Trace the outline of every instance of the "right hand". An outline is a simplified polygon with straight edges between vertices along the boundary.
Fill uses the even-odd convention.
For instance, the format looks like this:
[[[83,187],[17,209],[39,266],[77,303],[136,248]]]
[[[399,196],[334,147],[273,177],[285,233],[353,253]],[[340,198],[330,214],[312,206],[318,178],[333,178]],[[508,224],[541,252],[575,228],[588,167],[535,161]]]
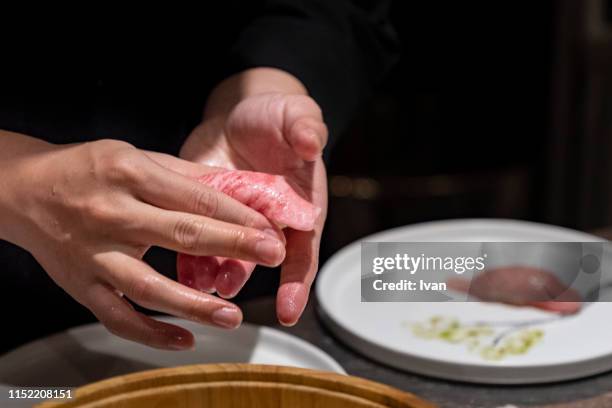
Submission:
[[[241,309],[226,300],[189,288],[163,276],[142,261],[142,257],[151,246],[158,246],[193,255],[212,255],[240,259],[275,267],[283,261],[285,254],[282,233],[262,215],[229,197],[203,185],[169,168],[175,162],[177,169],[183,165],[182,160],[165,155],[162,160],[156,160],[156,154],[139,150],[126,143],[112,140],[102,140],[89,143],[62,146],[48,145],[31,155],[23,155],[2,173],[8,175],[0,185],[1,192],[8,198],[5,202],[4,238],[26,249],[34,256],[56,283],[87,308],[113,333],[121,337],[155,347],[167,349],[185,349],[193,346],[193,335],[185,329],[153,319],[136,311],[124,297],[146,308],[198,322],[228,328],[238,327],[242,319]]]

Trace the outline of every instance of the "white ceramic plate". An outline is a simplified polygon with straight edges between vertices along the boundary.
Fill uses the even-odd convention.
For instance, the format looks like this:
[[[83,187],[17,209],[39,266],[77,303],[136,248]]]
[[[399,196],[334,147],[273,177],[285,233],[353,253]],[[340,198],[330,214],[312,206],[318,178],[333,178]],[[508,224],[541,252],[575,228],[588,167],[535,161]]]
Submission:
[[[193,364],[231,362],[283,365],[345,373],[343,369],[335,360],[318,348],[303,340],[275,329],[243,323],[240,328],[230,331],[218,329],[174,318],[165,317],[161,320],[179,325],[193,332],[195,336],[196,350],[175,352],[154,349],[113,336],[99,324],[86,325],[30,343],[0,357],[0,388],[58,386],[78,386],[113,376],[149,369]]]
[[[472,382],[507,384],[534,383],[572,379],[598,373],[612,369],[612,303],[595,303],[584,306],[581,312],[574,316],[550,321],[551,314],[534,309],[475,302],[419,303],[362,303],[360,295],[360,241],[347,246],[332,257],[323,267],[318,278],[316,291],[320,315],[333,332],[347,344],[368,357],[399,368],[435,377]],[[572,242],[603,241],[591,235],[554,226],[509,220],[453,220],[427,223],[394,229],[366,237],[361,241],[378,242],[539,242],[551,241]],[[510,325],[514,322],[533,322],[545,319],[546,323],[535,323],[525,327],[542,331],[544,337],[525,353],[509,355],[497,360],[483,357],[482,350],[489,340],[473,348],[463,342],[452,343],[435,338],[425,339],[413,333],[414,324],[425,323],[434,315],[457,319],[463,324],[486,321]],[[492,338],[509,326],[495,327],[496,333]]]

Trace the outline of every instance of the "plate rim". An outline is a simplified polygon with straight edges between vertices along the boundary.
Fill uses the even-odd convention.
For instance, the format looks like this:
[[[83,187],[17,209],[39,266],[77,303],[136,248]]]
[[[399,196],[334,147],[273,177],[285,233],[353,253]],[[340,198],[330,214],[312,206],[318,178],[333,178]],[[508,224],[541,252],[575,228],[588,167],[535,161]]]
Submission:
[[[201,325],[203,330],[214,329],[212,332],[207,333],[219,338],[219,333],[226,333],[239,335],[239,330],[258,330],[260,335],[260,341],[267,339],[271,341],[284,341],[298,346],[300,351],[306,351],[327,366],[326,368],[316,367],[317,370],[328,371],[346,375],[347,373],[337,360],[325,351],[313,344],[293,334],[272,327],[245,322],[243,322],[240,327],[232,331],[224,331],[211,326]],[[99,335],[100,330],[105,337],[115,336],[107,331],[101,323],[97,322],[83,324],[37,339],[33,340],[6,352],[0,355],[0,366],[3,366],[5,361],[23,361],[23,355],[34,355],[42,352],[45,353],[44,344],[74,333],[83,336]],[[175,317],[163,315],[152,315],[152,317],[168,323],[183,325],[198,325],[198,323]],[[7,365],[6,372],[15,371]],[[197,337],[198,333],[194,333]]]
[[[516,228],[527,229],[545,234],[555,234],[560,236],[559,240],[550,242],[609,242],[603,238],[587,233],[559,226],[528,221],[499,218],[462,218],[455,219],[431,221],[397,227],[371,234],[346,245],[329,258],[321,268],[316,284],[315,291],[317,302],[317,312],[321,319],[341,341],[361,354],[384,364],[416,373],[438,378],[470,382],[492,384],[532,384],[566,380],[580,378],[610,370],[612,366],[612,352],[584,360],[571,361],[558,364],[539,364],[520,366],[500,366],[472,363],[455,363],[444,360],[421,356],[408,351],[400,352],[393,348],[377,343],[353,333],[334,313],[323,293],[326,281],[334,274],[329,272],[334,265],[358,250],[361,243],[376,240],[380,242],[393,242],[394,238],[407,233],[416,235],[432,228],[455,229],[459,227],[490,227],[511,229]],[[534,375],[534,371],[546,371],[546,374]],[[570,370],[561,370],[565,367],[572,367],[572,374],[567,374]],[[499,376],[499,372],[503,369],[508,375]],[[467,370],[472,371],[471,374],[463,372]],[[557,371],[550,374],[553,369]]]

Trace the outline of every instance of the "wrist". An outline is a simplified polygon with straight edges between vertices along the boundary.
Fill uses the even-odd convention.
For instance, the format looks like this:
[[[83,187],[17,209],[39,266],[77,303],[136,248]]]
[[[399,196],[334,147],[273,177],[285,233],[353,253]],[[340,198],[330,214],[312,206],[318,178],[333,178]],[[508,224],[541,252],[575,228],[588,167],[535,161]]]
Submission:
[[[204,119],[209,120],[219,117],[226,117],[236,105],[245,98],[261,94],[270,93],[277,93],[301,95],[307,95],[308,93],[301,81],[291,74],[285,71],[279,69],[266,67],[259,67],[246,70],[231,76],[222,81],[214,88],[209,97],[204,112]]]
[[[0,181],[0,239],[14,243],[21,246],[22,236],[31,224],[28,215],[34,193],[37,188],[36,186],[37,179],[45,172],[37,170],[40,164],[45,160],[46,153],[52,149],[53,145],[38,139],[10,132],[0,131],[0,173],[4,176]]]

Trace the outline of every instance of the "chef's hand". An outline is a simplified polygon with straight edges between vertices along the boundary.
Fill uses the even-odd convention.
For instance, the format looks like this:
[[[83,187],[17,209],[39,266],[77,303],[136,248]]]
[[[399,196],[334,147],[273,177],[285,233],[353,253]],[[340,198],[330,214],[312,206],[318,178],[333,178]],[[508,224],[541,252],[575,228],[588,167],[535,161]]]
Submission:
[[[52,145],[24,136],[0,131],[0,144],[9,154],[0,153],[0,237],[28,249],[56,283],[87,308],[113,333],[121,337],[155,347],[167,349],[184,349],[193,346],[193,335],[185,329],[158,321],[136,311],[126,298],[144,307],[201,323],[232,329],[241,323],[242,315],[238,307],[228,301],[191,289],[161,275],[140,259],[152,245],[190,254],[226,256],[273,266],[280,264],[285,254],[282,233],[259,213],[234,200],[172,170],[173,162],[178,168],[184,165],[180,159],[139,150],[124,142],[109,140],[70,145]]]
[[[202,122],[191,134],[181,150],[181,157],[187,160],[232,169],[250,170],[281,175],[301,188],[309,201],[323,210],[316,224],[314,231],[306,232],[292,230],[285,231],[287,255],[282,266],[280,286],[278,290],[276,307],[279,320],[282,324],[289,325],[295,324],[305,307],[310,289],[318,268],[318,256],[321,237],[327,206],[327,191],[325,167],[321,157],[322,151],[327,141],[327,131],[319,105],[307,93],[300,81],[286,72],[270,68],[258,68],[245,71],[227,79],[218,85],[209,97]],[[221,296],[230,297],[236,294],[251,274],[255,264],[246,262],[221,264],[217,277],[217,291]]]

